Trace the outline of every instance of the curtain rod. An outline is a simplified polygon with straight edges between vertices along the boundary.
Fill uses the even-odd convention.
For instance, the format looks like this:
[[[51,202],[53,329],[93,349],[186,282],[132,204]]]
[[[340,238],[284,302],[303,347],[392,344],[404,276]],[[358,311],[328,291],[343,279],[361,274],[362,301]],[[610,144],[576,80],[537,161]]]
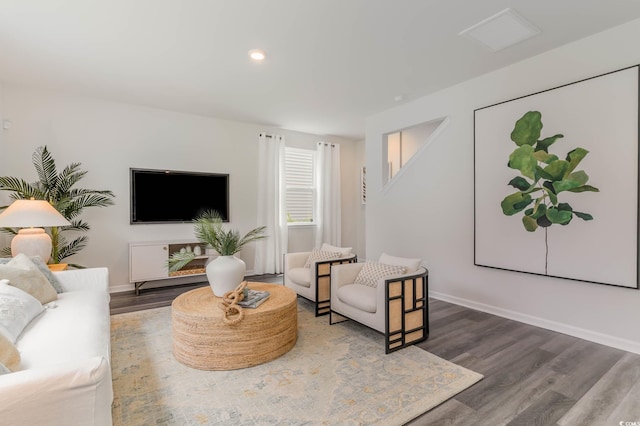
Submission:
[[[326,146],[336,147],[335,146],[337,145],[323,142],[318,142],[318,145],[323,144]]]
[[[267,138],[278,138],[282,139],[284,137],[280,135],[274,135],[262,133],[259,133],[259,136],[263,136]]]

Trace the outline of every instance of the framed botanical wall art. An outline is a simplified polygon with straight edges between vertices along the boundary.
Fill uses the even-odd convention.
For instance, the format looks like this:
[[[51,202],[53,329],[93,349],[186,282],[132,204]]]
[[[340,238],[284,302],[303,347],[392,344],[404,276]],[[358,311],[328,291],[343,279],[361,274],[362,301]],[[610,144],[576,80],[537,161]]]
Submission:
[[[639,66],[634,66],[482,108],[474,110],[474,219],[475,223],[474,260],[475,265],[540,275],[638,289],[638,216]]]

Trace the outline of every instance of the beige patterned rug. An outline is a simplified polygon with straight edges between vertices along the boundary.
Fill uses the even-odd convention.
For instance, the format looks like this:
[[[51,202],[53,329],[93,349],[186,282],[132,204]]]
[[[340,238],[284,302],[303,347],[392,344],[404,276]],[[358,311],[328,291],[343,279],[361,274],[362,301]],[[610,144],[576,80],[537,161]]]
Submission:
[[[171,343],[171,320],[170,307],[112,316],[112,360],[114,395],[113,417],[114,425],[352,425],[368,424],[401,425],[438,405],[480,380],[483,376],[414,347],[409,347],[385,356],[383,336],[351,321],[330,326],[328,317],[314,318],[311,304],[301,300],[299,304],[299,336],[295,347],[282,357],[262,365],[234,371],[200,371],[182,365],[173,358]]]

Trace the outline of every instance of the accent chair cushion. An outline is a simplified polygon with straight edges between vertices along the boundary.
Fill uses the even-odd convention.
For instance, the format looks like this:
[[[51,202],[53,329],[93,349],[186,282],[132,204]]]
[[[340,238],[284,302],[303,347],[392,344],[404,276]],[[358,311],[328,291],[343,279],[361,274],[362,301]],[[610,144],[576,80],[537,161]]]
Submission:
[[[339,300],[348,305],[363,311],[371,313],[375,313],[377,309],[376,296],[376,288],[369,286],[358,284],[350,284],[339,287],[337,291],[337,296]]]
[[[411,273],[416,271],[420,268],[421,264],[421,259],[406,258],[400,257],[391,256],[385,253],[382,253],[378,261],[381,263],[392,265],[402,266],[406,267],[406,273]]]
[[[340,253],[335,251],[328,251],[313,249],[306,262],[304,266],[305,268],[309,268],[315,262],[336,259],[340,257]]]
[[[15,343],[25,327],[38,315],[42,312],[44,308],[38,300],[29,294],[20,289],[10,285],[7,280],[0,280],[0,334],[3,334],[11,343]]]
[[[13,343],[6,337],[0,332],[0,365],[3,365],[10,372],[18,370],[20,365],[20,355],[17,349]]]
[[[37,266],[37,267],[40,272],[44,275],[54,288],[58,294],[62,293],[64,291],[58,279],[54,275],[42,258],[38,256],[32,256],[28,258]],[[0,258],[0,265],[10,262],[13,258]]]
[[[18,288],[28,293],[40,301],[41,305],[57,299],[57,293],[55,289],[34,263],[25,254],[19,254],[5,264],[0,266],[0,279],[9,279],[10,285]]]
[[[343,257],[349,255],[352,251],[352,247],[340,247],[331,245],[324,243],[323,243],[320,249],[321,250],[323,251],[336,252],[340,253],[340,257]]]
[[[407,268],[403,266],[392,265],[376,262],[366,262],[354,280],[354,284],[359,284],[371,287],[376,288],[380,279],[393,276],[401,275],[405,273]]]
[[[303,268],[293,268],[287,271],[287,275],[288,279],[301,286],[309,288],[310,286],[310,280],[311,272],[309,268]]]

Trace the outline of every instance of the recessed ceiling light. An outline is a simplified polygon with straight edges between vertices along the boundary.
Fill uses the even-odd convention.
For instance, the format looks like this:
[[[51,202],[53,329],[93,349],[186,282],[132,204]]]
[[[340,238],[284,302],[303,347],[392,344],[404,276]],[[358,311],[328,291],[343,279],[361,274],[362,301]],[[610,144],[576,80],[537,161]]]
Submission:
[[[248,52],[248,53],[251,59],[255,60],[256,61],[261,61],[265,59],[266,55],[264,51],[259,49],[253,49]]]
[[[497,51],[513,45],[536,35],[542,31],[511,9],[507,8],[492,16],[460,32],[459,35],[465,36],[473,40],[478,42],[492,50]]]

